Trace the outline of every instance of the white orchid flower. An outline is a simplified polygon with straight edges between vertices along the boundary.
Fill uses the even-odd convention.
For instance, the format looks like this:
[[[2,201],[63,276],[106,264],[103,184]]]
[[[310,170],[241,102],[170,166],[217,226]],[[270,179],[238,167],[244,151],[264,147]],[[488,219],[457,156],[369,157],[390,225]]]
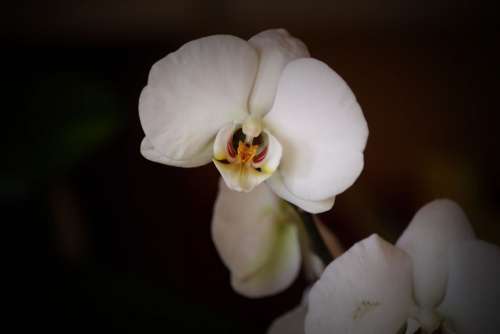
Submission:
[[[223,180],[219,184],[219,193],[215,204],[212,223],[212,235],[216,248],[224,263],[229,268],[231,275],[231,284],[234,290],[245,296],[253,298],[268,296],[279,293],[291,285],[299,273],[302,264],[305,270],[317,278],[324,268],[320,259],[311,252],[301,219],[295,210],[287,203],[273,193],[266,184],[257,185],[252,192],[234,192],[227,187]]]
[[[140,96],[139,113],[145,136],[141,144],[141,152],[147,159],[172,166],[191,167],[201,166],[213,161],[230,189],[247,192],[266,180],[275,193],[290,202],[312,213],[327,211],[333,206],[334,196],[342,192],[354,182],[363,168],[363,153],[368,134],[366,122],[353,93],[341,77],[321,61],[311,58],[305,45],[283,29],[263,31],[246,41],[230,35],[214,35],[191,41],[153,65],[147,83]]]
[[[327,266],[321,278],[311,289],[305,325],[306,334],[338,333],[397,333],[409,319],[406,333],[412,333],[419,329],[424,333],[433,333],[439,328],[441,332],[462,334],[473,333],[498,333],[500,329],[500,247],[476,239],[472,229],[464,213],[458,205],[448,200],[436,200],[420,209],[395,246],[374,235],[354,245],[350,250]]]

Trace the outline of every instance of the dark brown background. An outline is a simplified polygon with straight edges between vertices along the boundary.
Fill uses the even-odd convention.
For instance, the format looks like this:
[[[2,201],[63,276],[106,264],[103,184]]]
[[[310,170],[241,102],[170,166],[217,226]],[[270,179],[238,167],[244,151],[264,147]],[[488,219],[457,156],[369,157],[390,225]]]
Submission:
[[[4,105],[1,181],[1,197],[5,221],[20,230],[13,235],[16,272],[21,272],[16,311],[22,316],[21,325],[69,331],[106,329],[136,333],[160,330],[164,332],[216,331],[250,333],[263,332],[271,320],[299,302],[306,281],[300,279],[282,295],[254,301],[236,295],[229,286],[229,274],[217,256],[210,237],[210,218],[219,175],[212,165],[194,169],[171,168],[141,158],[138,147],[143,136],[137,113],[138,98],[152,63],[192,39],[216,33],[234,34],[246,39],[265,28],[284,27],[307,44],[313,56],[329,64],[350,84],[364,111],[371,132],[366,150],[366,168],[354,186],[338,197],[334,210],[321,216],[347,247],[374,232],[394,242],[419,207],[437,197],[451,197],[464,207],[480,238],[500,244],[498,128],[498,42],[496,9],[485,2],[461,1],[418,2],[254,1],[189,1],[177,2],[148,0],[144,1],[23,1],[4,6],[2,14]]]

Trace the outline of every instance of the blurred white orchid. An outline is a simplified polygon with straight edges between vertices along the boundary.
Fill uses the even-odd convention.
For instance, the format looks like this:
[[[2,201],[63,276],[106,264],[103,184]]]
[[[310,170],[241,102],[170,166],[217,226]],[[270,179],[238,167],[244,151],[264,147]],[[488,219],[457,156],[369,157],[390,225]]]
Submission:
[[[439,328],[444,333],[498,333],[500,329],[500,247],[476,239],[466,216],[458,205],[448,200],[436,200],[420,209],[395,246],[374,235],[358,243],[328,266],[319,280],[311,289],[304,331],[309,334],[344,333],[397,333],[407,323],[406,333],[413,333],[419,330],[424,333],[432,333]]]
[[[279,196],[309,212],[316,213],[328,210],[333,206],[334,196],[342,192],[354,182],[363,168],[363,154],[368,134],[366,122],[354,95],[343,79],[321,61],[311,58],[305,45],[283,29],[263,31],[246,41],[230,35],[215,35],[193,40],[154,64],[149,74],[148,83],[141,93],[139,104],[140,119],[145,135],[141,145],[142,156],[153,161],[179,167],[197,167],[213,161],[230,189],[248,192],[265,180]]]
[[[323,263],[310,249],[310,245],[300,217],[292,207],[273,193],[266,184],[257,185],[252,192],[234,192],[227,187],[223,180],[219,184],[219,193],[215,204],[212,225],[212,235],[216,248],[224,263],[229,268],[231,275],[231,284],[235,291],[245,296],[254,298],[272,295],[280,292],[288,287],[296,279],[302,264],[307,274],[317,279],[324,268]]]

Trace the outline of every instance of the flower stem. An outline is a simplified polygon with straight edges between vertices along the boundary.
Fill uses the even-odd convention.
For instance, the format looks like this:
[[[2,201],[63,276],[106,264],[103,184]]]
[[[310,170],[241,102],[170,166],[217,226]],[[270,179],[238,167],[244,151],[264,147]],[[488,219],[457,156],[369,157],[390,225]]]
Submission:
[[[304,224],[305,229],[310,241],[312,250],[320,258],[326,266],[334,259],[323,239],[315,223],[314,216],[310,213],[304,211],[296,206],[296,209],[302,220]]]

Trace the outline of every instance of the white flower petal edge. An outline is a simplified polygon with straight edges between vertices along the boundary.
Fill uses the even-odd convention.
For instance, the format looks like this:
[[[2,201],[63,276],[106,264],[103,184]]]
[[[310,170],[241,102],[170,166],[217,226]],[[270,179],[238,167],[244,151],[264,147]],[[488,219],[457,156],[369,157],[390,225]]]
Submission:
[[[412,258],[415,295],[416,301],[421,308],[431,310],[441,302],[445,293],[448,276],[448,265],[449,257],[448,252],[451,246],[457,243],[475,238],[472,228],[463,210],[453,201],[445,199],[440,199],[423,206],[415,215],[409,225],[396,243],[396,246],[406,251]]]
[[[141,93],[139,104],[139,115],[146,137],[161,159],[154,160],[178,166],[189,167],[210,163],[213,139],[220,128],[232,121],[242,121],[248,115],[247,106],[249,95],[253,86],[258,66],[258,56],[256,50],[247,42],[234,36],[222,35],[214,35],[188,42],[175,52],[171,53],[153,65],[149,74],[148,83]],[[143,151],[143,155],[148,158],[151,156],[150,151]]]
[[[276,137],[283,147],[283,153],[279,169],[283,181],[286,187],[295,197],[310,201],[323,201],[344,191],[357,179],[363,167],[363,153],[368,135],[368,129],[365,119],[353,93],[341,77],[321,61],[310,58],[302,58],[290,62],[285,68],[282,74],[272,110],[264,117],[264,124]]]
[[[284,184],[279,171],[276,171],[266,182],[275,193],[282,198],[291,203],[310,213],[314,214],[324,212],[330,210],[333,206],[335,201],[335,197],[331,197],[320,201],[311,201],[300,198],[291,193]]]
[[[208,146],[206,152],[202,152],[196,156],[190,159],[186,160],[173,160],[168,157],[161,152],[155,149],[151,142],[150,142],[146,136],[141,143],[140,150],[142,155],[147,159],[151,161],[161,163],[167,165],[181,167],[196,167],[201,166],[206,164],[207,156],[209,160],[211,156],[211,150]]]
[[[500,328],[500,247],[480,240],[471,240],[453,246],[450,252],[449,272],[446,295],[442,304],[439,308],[440,313],[444,314],[453,329],[458,333],[498,333]]]
[[[281,74],[286,65],[291,61],[298,58],[309,57],[309,53],[304,43],[298,39],[293,37],[285,29],[272,29],[261,32],[249,39],[249,43],[257,49],[259,56],[259,67],[256,79],[249,102],[250,112],[256,116],[263,116],[271,110]]]
[[[371,236],[359,242],[329,265],[319,280],[313,286],[309,295],[309,310],[306,317],[305,330],[309,334],[352,333],[360,334],[377,333],[395,333],[402,327],[409,317],[414,307],[412,299],[412,284],[411,261],[406,253],[388,243],[376,235]]]
[[[270,190],[265,184],[257,185],[253,191],[248,193],[231,191],[222,180],[219,184],[219,194],[215,205],[212,223],[212,235],[216,248],[224,263],[229,269],[231,273],[231,284],[236,291],[245,296],[254,298],[272,295],[280,292],[288,287],[296,278],[300,269],[301,257],[298,230],[295,220],[300,219],[289,206],[274,194]]]

